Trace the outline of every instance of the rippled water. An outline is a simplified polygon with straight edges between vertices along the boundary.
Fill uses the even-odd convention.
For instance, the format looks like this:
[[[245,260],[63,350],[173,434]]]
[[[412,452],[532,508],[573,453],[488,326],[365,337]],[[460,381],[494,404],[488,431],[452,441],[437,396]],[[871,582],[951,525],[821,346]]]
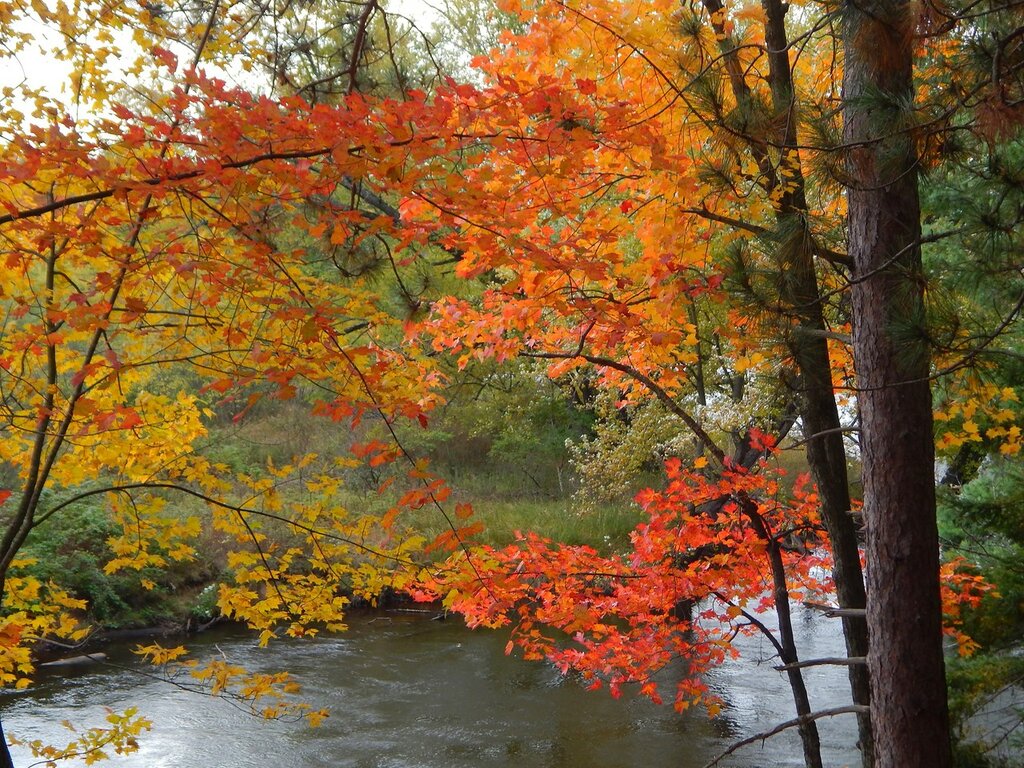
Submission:
[[[678,715],[669,707],[630,697],[614,700],[605,692],[592,692],[546,665],[505,657],[502,633],[470,632],[457,621],[431,621],[415,614],[352,615],[348,633],[311,640],[279,642],[260,650],[252,636],[238,631],[211,632],[194,639],[189,646],[200,659],[219,653],[248,668],[288,669],[304,684],[303,699],[331,709],[331,717],[319,728],[258,720],[233,708],[228,702],[184,692],[138,674],[146,668],[124,646],[107,649],[111,664],[65,674],[45,673],[32,691],[7,697],[0,706],[5,729],[22,737],[61,741],[63,719],[82,727],[101,724],[106,706],[118,710],[134,705],[155,723],[138,753],[108,763],[123,768],[263,768],[267,766],[389,768],[670,768],[699,768],[734,741],[794,716],[784,676],[772,670],[768,642],[746,641],[745,660],[732,662],[714,673],[711,683],[727,702],[722,715],[711,721],[701,712]],[[722,766],[801,766],[799,745],[794,733],[744,748]],[[813,616],[798,616],[803,658],[838,654],[841,648],[838,623]],[[858,764],[852,715],[822,725],[826,765]],[[849,701],[844,669],[822,668],[807,671],[815,707],[835,706]],[[15,765],[22,768],[32,762],[24,750],[14,749]]]

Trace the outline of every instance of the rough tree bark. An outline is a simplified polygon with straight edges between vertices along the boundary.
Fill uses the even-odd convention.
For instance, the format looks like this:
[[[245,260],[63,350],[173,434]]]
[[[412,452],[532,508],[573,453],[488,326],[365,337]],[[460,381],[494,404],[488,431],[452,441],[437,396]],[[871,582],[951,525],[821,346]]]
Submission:
[[[861,0],[845,5],[844,140],[847,148],[849,253],[854,262],[854,353],[858,374],[867,546],[868,625],[870,636],[871,710],[877,768],[947,768],[951,763],[941,629],[941,608],[938,577],[939,551],[935,514],[934,457],[927,334],[924,324],[919,205],[915,146],[909,122],[913,98],[913,4],[907,0]]]
[[[815,246],[807,222],[808,207],[798,148],[795,93],[785,21],[789,6],[780,0],[761,0],[766,16],[765,26],[773,109],[781,135],[776,139],[782,151],[781,172],[789,183],[781,198],[777,217],[783,240],[779,243],[780,296],[797,320],[788,342],[800,375],[797,381],[802,426],[807,436],[807,459],[821,499],[821,514],[833,551],[833,576],[840,608],[865,608],[865,591],[856,527],[852,517],[847,466],[840,421],[832,384],[831,360],[824,334],[826,327],[814,261]],[[842,620],[848,657],[865,657],[868,653],[868,632],[865,620],[859,617],[844,616]],[[870,704],[868,670],[862,664],[848,667],[853,702],[860,705]],[[872,726],[868,714],[858,714],[858,732],[863,768],[874,766]]]
[[[831,362],[824,334],[826,328],[814,260],[816,246],[808,226],[805,187],[798,146],[795,92],[786,23],[789,5],[781,0],[762,0],[773,110],[779,130],[770,142],[782,152],[782,161],[773,165],[760,136],[747,143],[760,167],[762,183],[770,190],[783,186],[776,209],[780,305],[796,319],[788,342],[799,374],[796,383],[801,422],[808,439],[807,459],[821,498],[821,513],[834,554],[834,579],[841,608],[865,608],[865,592],[856,527],[852,517],[845,452],[831,378]],[[729,84],[738,103],[752,104],[752,95],[740,62],[721,22],[722,0],[702,0],[720,40]],[[842,618],[848,656],[865,657],[869,646],[866,621],[853,615]],[[852,665],[849,672],[853,702],[862,705],[869,704],[868,672],[862,665]],[[859,742],[863,768],[873,767],[870,717],[858,713]]]

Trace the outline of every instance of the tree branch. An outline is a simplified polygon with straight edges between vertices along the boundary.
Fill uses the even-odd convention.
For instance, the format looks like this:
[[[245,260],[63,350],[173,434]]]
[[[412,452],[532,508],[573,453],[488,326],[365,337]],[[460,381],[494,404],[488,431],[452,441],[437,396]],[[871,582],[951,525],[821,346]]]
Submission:
[[[787,671],[791,669],[800,669],[808,667],[827,665],[849,666],[862,665],[866,665],[868,659],[863,656],[856,656],[854,657],[829,657],[800,661],[782,665],[775,666],[774,669],[778,671]]]
[[[857,617],[862,618],[866,616],[866,609],[833,607],[828,605],[805,601],[804,606],[820,611],[826,618],[845,617]]]
[[[277,521],[315,537],[320,537],[349,545],[368,554],[405,565],[418,566],[414,561],[387,554],[357,541],[343,536],[313,527],[267,511],[241,505],[232,504],[179,484],[167,482],[139,482],[106,486],[81,492],[61,502],[37,517],[36,526],[43,523],[57,512],[79,501],[92,496],[108,493],[124,493],[131,490],[153,490],[160,489],[176,491],[199,499],[213,506],[238,513],[245,513]]]
[[[869,707],[862,705],[850,705],[841,707],[830,708],[810,713],[784,722],[767,731],[759,733],[735,743],[702,768],[712,768],[729,755],[743,747],[758,741],[763,741],[790,728],[797,727],[817,720],[842,714],[860,714],[869,712]]]

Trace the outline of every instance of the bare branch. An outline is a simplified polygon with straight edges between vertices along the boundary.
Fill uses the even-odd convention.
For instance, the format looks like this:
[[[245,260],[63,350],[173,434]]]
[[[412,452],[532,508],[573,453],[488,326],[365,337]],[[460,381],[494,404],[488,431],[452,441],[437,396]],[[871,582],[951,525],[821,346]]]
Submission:
[[[850,705],[841,707],[830,708],[810,713],[784,722],[767,731],[759,733],[735,743],[702,768],[712,768],[719,763],[726,757],[743,747],[758,741],[764,741],[788,729],[806,724],[817,720],[842,714],[860,714],[869,712],[869,707],[862,705]]]
[[[824,616],[829,618],[842,617],[858,617],[862,618],[866,616],[866,609],[833,607],[829,605],[804,601],[806,607],[821,611]]]
[[[778,671],[787,671],[793,669],[800,669],[808,667],[828,665],[845,666],[867,665],[867,658],[863,656],[856,656],[854,657],[826,657],[818,659],[805,660],[782,665],[775,666],[774,669]]]

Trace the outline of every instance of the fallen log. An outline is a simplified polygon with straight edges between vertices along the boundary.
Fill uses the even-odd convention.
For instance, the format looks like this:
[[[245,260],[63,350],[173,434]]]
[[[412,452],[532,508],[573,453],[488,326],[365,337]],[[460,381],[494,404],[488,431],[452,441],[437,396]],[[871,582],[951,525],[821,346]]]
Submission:
[[[91,653],[81,655],[66,657],[39,664],[38,667],[57,667],[80,666],[102,662],[106,660],[107,656],[105,653]]]

